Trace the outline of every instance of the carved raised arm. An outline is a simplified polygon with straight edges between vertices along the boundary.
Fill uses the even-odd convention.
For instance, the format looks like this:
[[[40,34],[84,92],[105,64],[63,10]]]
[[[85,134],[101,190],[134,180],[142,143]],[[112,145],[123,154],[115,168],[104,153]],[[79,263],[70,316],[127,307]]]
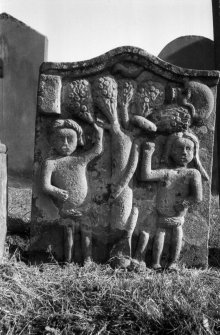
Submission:
[[[198,203],[202,201],[203,199],[203,193],[202,180],[201,173],[197,170],[195,170],[194,173],[192,180],[191,187],[192,191],[193,202]]]
[[[83,155],[88,163],[90,161],[93,159],[97,156],[101,154],[103,150],[103,128],[100,127],[95,124],[94,123],[94,127],[96,134],[95,133],[96,138],[95,143],[91,150],[88,151],[83,154]]]
[[[164,177],[166,173],[166,171],[162,169],[154,170],[152,170],[152,156],[155,150],[155,144],[151,142],[147,142],[144,144],[143,153],[142,166],[141,173],[141,177],[142,181],[157,181]]]

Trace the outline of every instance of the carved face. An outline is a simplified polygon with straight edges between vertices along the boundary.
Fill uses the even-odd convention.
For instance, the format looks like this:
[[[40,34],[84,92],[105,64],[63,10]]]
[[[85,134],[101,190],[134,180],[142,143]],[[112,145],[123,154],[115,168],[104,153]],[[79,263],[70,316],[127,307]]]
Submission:
[[[72,154],[76,149],[77,145],[77,133],[73,129],[63,128],[64,129],[59,129],[54,133],[51,135],[51,139],[50,140],[51,144],[56,151],[56,152],[62,156],[68,156]]]
[[[194,144],[190,139],[184,138],[178,138],[173,144],[171,151],[171,156],[172,158],[178,166],[185,166],[193,160],[194,156]]]

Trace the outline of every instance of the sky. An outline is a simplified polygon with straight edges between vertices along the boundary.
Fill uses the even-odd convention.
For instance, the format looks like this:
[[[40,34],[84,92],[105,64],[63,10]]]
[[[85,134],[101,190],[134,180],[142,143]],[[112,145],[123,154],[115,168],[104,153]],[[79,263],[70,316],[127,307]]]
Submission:
[[[0,0],[0,12],[5,12],[13,16],[44,35],[48,38],[48,61],[67,62],[83,60],[98,56],[116,47],[127,45],[140,47],[148,52],[157,56],[164,47],[170,42],[176,38],[186,35],[198,35],[213,39],[212,12],[211,0]]]

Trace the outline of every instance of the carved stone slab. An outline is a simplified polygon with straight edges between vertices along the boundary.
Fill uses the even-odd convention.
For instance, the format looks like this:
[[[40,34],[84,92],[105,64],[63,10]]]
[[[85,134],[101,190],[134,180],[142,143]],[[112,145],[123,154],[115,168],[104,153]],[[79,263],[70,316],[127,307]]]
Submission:
[[[216,71],[188,70],[171,65],[137,48],[129,47],[121,47],[88,61],[76,63],[42,63],[40,74],[36,130],[32,222],[31,235],[31,250],[34,261],[53,255],[58,261],[76,261],[81,262],[92,258],[100,263],[110,260],[112,265],[133,268],[147,265],[155,268],[166,267],[174,268],[179,260],[189,266],[206,266],[208,254],[209,210],[215,111],[216,86],[220,74]]]

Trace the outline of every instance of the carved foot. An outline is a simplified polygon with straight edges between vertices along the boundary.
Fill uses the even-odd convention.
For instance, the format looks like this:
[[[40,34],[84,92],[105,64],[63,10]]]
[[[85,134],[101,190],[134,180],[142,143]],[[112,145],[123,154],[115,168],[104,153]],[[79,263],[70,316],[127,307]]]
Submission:
[[[110,265],[114,268],[120,268],[124,269],[128,267],[130,264],[131,263],[130,250],[131,249],[130,244],[131,244],[130,237],[124,237],[126,238],[121,238],[118,242],[114,244],[110,253]]]
[[[82,213],[79,211],[72,209],[68,209],[70,210],[61,210],[60,212],[60,216],[64,218],[76,218],[82,216]]]
[[[89,256],[85,258],[83,264],[85,266],[91,265],[92,261],[92,258]]]
[[[158,263],[156,263],[152,265],[152,268],[156,271],[161,271],[162,269],[161,265]]]
[[[131,263],[129,267],[128,268],[129,271],[139,272],[143,272],[146,271],[147,267],[146,269],[146,263],[143,261],[139,261],[135,259],[131,259]]]
[[[110,259],[110,264],[112,268],[117,268],[126,269],[130,266],[131,262],[131,258],[127,256],[122,256],[123,255],[119,256],[115,256]]]
[[[177,272],[179,268],[177,263],[175,262],[173,262],[168,265],[167,270],[171,272]]]

